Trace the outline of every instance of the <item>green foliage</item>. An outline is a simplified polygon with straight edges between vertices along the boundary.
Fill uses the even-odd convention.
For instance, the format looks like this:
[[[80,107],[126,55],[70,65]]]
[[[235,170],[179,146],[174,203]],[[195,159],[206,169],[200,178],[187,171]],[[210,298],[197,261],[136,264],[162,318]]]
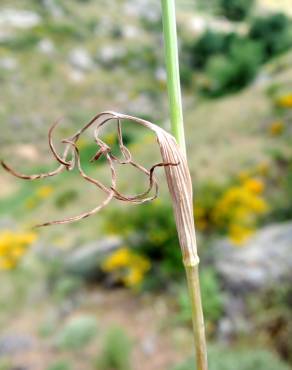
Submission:
[[[9,359],[3,358],[1,359],[0,360],[0,370],[10,370],[12,369],[12,365]]]
[[[61,209],[62,209],[72,202],[73,201],[78,197],[78,192],[74,189],[69,189],[65,191],[58,195],[55,201],[56,206]]]
[[[218,347],[211,346],[208,351],[209,361],[209,370],[275,370],[289,370],[289,366],[285,364],[281,361],[274,355],[272,353],[265,350],[245,350],[225,349]],[[194,369],[194,359],[189,360],[181,365],[176,366],[171,370],[190,370]]]
[[[64,361],[59,361],[57,362],[56,362],[48,367],[46,370],[70,370],[72,368],[70,364],[68,362]]]
[[[292,206],[291,208],[292,200],[292,159],[290,155],[284,150],[280,148],[274,148],[269,150],[269,154],[272,158],[274,163],[274,169],[271,174],[269,179],[271,183],[271,190],[269,193],[269,199],[271,206],[271,210],[265,219],[265,223],[276,222],[291,221],[292,215]]]
[[[54,288],[54,298],[59,302],[64,300],[73,296],[79,291],[81,287],[81,280],[73,276],[67,276],[58,280]]]
[[[139,46],[135,45],[135,48],[130,49],[126,57],[125,62],[131,68],[140,70],[142,68],[153,70],[159,66],[159,57],[158,57],[156,49],[152,46]]]
[[[42,338],[47,338],[51,336],[55,331],[56,327],[56,322],[55,324],[54,320],[49,320],[42,323],[41,324],[38,329],[38,335]]]
[[[199,69],[204,67],[209,59],[211,57],[217,54],[225,53],[227,46],[227,39],[225,34],[208,30],[194,43],[194,45],[190,48],[191,58],[191,62],[192,66]]]
[[[151,204],[144,204],[138,207],[132,207],[131,209],[117,210],[108,213],[105,227],[108,232],[121,235],[126,239],[127,245],[136,247],[137,252],[147,256],[154,264],[155,271],[165,277],[173,276],[174,277],[180,276],[183,272],[181,253],[177,236],[176,228],[171,205],[166,203],[161,203],[159,200]],[[133,238],[133,235],[137,235],[138,231],[139,238]],[[114,224],[112,220],[115,220]]]
[[[70,41],[78,39],[79,40],[84,39],[88,33],[88,30],[78,24],[79,23],[68,21],[57,22],[55,21],[47,20],[47,21],[35,27],[30,30],[25,31],[16,34],[11,38],[0,40],[0,46],[1,46],[14,51],[15,52],[21,52],[33,49],[42,38],[49,37],[58,42],[58,41],[62,42],[65,40]]]
[[[25,303],[27,296],[28,292],[34,290],[34,273],[31,268],[26,268],[19,266],[14,270],[12,270],[7,273],[1,275],[1,279],[2,283],[0,287],[0,324],[2,324],[3,317],[5,320],[5,315],[15,315],[18,311]]]
[[[96,362],[96,369],[101,370],[131,370],[131,359],[130,361],[131,353],[131,343],[125,332],[120,328],[114,327],[109,330],[105,339],[102,352]]]
[[[291,320],[292,300],[292,288],[289,281],[284,281],[278,286],[269,288],[257,295],[251,296],[249,301],[250,315],[257,329],[266,334],[270,339],[273,346],[280,353],[292,364],[292,344],[290,339],[292,336],[292,324]]]
[[[206,268],[208,269],[203,269],[200,275],[200,280],[202,296],[203,310],[207,321],[214,323],[219,320],[222,315],[223,311],[223,298],[222,293],[220,289],[218,278],[214,270],[210,268]],[[191,305],[188,294],[187,289],[184,288],[179,295],[179,301],[180,311],[178,315],[178,320],[185,322],[190,322],[192,316]]]
[[[57,41],[69,40],[80,40],[85,38],[87,34],[87,30],[83,28],[81,23],[70,21],[58,21],[46,20],[48,21],[34,28],[33,32],[41,37],[50,37]]]
[[[191,87],[192,83],[193,73],[191,68],[184,64],[180,67],[180,77],[182,86],[186,87],[187,88]]]
[[[259,44],[243,39],[237,38],[231,44],[229,54],[225,56],[221,55],[212,57],[209,61],[206,68],[206,72],[209,83],[207,90],[208,93],[213,96],[218,96],[223,94],[235,92],[248,85],[255,77],[262,61],[262,50]]]
[[[3,47],[9,49],[14,51],[12,52],[22,52],[30,49],[36,46],[40,39],[39,35],[36,34],[28,31],[29,32],[23,32],[20,34],[15,35],[15,36],[8,39],[0,40],[0,47]]]
[[[77,350],[81,350],[89,344],[95,337],[97,333],[97,322],[94,316],[81,316],[80,317],[74,318],[70,321],[65,326],[59,334],[56,339],[56,343],[58,347],[62,350],[70,350],[72,351]]]
[[[221,13],[229,19],[233,21],[240,21],[242,20],[248,16],[253,6],[255,1],[253,0],[219,0],[219,5]]]
[[[55,71],[54,64],[50,61],[44,61],[40,66],[40,72],[41,76],[45,78],[49,78],[53,75]]]
[[[264,52],[265,60],[267,60],[275,55],[280,53],[286,50],[290,47],[292,43],[291,34],[291,23],[286,15],[281,13],[277,13],[266,17],[258,17],[253,20],[250,28],[249,37],[253,40],[261,43],[263,47]]]
[[[201,70],[206,73],[207,81],[204,85],[203,91],[212,96],[219,96],[228,93],[235,92],[248,85],[255,77],[262,63],[268,60],[272,57],[288,49],[292,43],[292,32],[291,23],[287,17],[283,14],[279,13],[263,17],[257,17],[251,23],[250,30],[247,36],[240,36],[234,33],[227,34],[208,30],[201,35],[192,45],[187,47],[187,53],[189,57],[191,67],[195,69]],[[243,6],[247,10],[252,6],[253,0],[220,0],[222,8],[224,7],[224,11],[231,14],[244,15],[239,9]]]

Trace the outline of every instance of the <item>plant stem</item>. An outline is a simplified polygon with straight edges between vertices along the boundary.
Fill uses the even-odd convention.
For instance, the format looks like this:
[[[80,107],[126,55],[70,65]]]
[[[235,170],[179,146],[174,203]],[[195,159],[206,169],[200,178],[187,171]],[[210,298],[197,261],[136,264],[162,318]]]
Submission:
[[[175,0],[161,0],[162,7],[163,29],[164,34],[165,54],[167,73],[167,83],[169,99],[171,123],[173,134],[184,152],[186,153],[186,148],[184,130],[182,104],[179,67],[178,48],[176,23]],[[195,341],[196,357],[197,370],[208,370],[207,357],[207,349],[206,345],[204,321],[202,306],[200,289],[198,264],[189,264],[185,260],[185,266],[191,304],[192,310],[192,316],[194,336]]]
[[[162,6],[163,27],[165,48],[165,56],[167,72],[167,83],[169,99],[169,105],[172,131],[177,140],[184,152],[186,152],[185,136],[184,131],[182,104],[180,80],[177,36],[176,25],[175,0],[161,0]]]
[[[199,272],[198,265],[194,266],[185,266],[189,292],[191,303],[193,328],[194,336],[196,351],[196,358],[197,370],[208,370],[207,354],[207,350],[205,334],[204,318],[203,313],[202,307],[200,287],[199,276]]]

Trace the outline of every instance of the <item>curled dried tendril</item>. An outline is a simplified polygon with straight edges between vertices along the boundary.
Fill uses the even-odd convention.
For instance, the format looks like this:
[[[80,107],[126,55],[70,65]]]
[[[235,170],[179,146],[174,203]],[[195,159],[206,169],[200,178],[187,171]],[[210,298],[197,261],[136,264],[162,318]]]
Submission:
[[[161,139],[165,136],[172,137],[159,127],[147,121],[134,117],[114,112],[102,112],[96,116],[89,122],[72,136],[61,141],[65,146],[63,153],[60,155],[56,150],[53,139],[53,133],[59,123],[58,121],[53,124],[48,133],[49,145],[54,157],[60,165],[53,171],[46,173],[29,175],[25,175],[17,172],[1,160],[1,164],[4,169],[16,177],[26,180],[36,180],[54,176],[65,171],[71,171],[76,168],[83,179],[93,184],[106,194],[106,198],[96,207],[79,215],[61,220],[52,221],[37,225],[37,227],[46,226],[57,224],[65,224],[84,219],[98,212],[107,206],[112,199],[116,199],[122,201],[137,204],[144,203],[153,200],[157,197],[159,187],[154,172],[157,167],[179,166],[179,161],[164,162],[158,163],[147,169],[133,160],[130,150],[124,145],[122,131],[122,121],[125,120],[131,121],[141,125],[155,132],[159,145]],[[93,126],[94,128],[94,140],[97,145],[97,149],[96,153],[90,160],[90,162],[96,162],[103,156],[110,168],[111,176],[111,181],[110,186],[106,186],[98,180],[86,174],[81,165],[80,153],[77,144],[82,134]],[[117,190],[117,173],[114,164],[127,165],[134,167],[148,177],[149,181],[148,188],[142,193],[130,196],[124,194]],[[121,159],[114,155],[110,146],[100,139],[99,134],[101,127],[107,123],[112,121],[116,121],[118,144],[123,158]]]

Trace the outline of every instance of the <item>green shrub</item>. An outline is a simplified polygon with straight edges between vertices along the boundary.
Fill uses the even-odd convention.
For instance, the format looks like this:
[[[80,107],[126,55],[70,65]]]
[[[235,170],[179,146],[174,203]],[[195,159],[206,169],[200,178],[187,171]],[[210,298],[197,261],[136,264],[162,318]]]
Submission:
[[[265,59],[267,60],[275,55],[280,53],[286,50],[290,47],[292,43],[291,34],[291,24],[289,20],[285,15],[281,13],[277,13],[266,17],[258,17],[253,20],[250,28],[249,37],[253,40],[261,43],[263,47]]]
[[[283,148],[270,148],[268,153],[272,158],[274,164],[273,167],[273,171],[270,175],[269,180],[271,184],[271,189],[268,195],[270,204],[271,211],[267,215],[265,219],[265,223],[278,222],[291,221],[292,217],[292,206],[291,208],[292,200],[292,159],[289,153]]]
[[[248,302],[249,304],[249,315],[257,330],[265,334],[269,338],[273,346],[292,365],[292,343],[290,339],[292,336],[292,324],[291,320],[292,300],[292,288],[289,279],[287,279],[282,281],[279,286],[272,286],[259,294],[251,296]]]
[[[12,37],[8,39],[0,40],[0,47],[4,47],[5,48],[10,49],[14,52],[20,52],[25,51],[31,49],[36,46],[40,39],[39,35],[29,31],[25,32],[23,32]]]
[[[97,333],[97,322],[95,317],[89,316],[81,316],[71,320],[62,330],[59,334],[56,339],[56,344],[59,349],[64,350],[81,350],[89,344],[95,337]]]
[[[193,76],[192,75],[192,69],[186,65],[185,64],[180,67],[180,77],[182,85],[183,86],[187,88],[191,87],[192,83]]]
[[[71,21],[59,21],[47,20],[46,22],[34,28],[34,33],[42,37],[48,37],[52,38],[57,41],[70,40],[79,40],[84,39],[87,35],[87,30],[84,29],[80,23]]]
[[[255,1],[253,0],[219,0],[219,5],[221,13],[227,18],[233,21],[240,21],[247,17],[251,10],[253,6]]]
[[[66,299],[71,298],[79,291],[82,285],[82,282],[77,278],[73,276],[66,276],[64,277],[59,279],[54,287],[54,290],[53,295],[57,302],[60,302]]]
[[[72,202],[72,201],[76,200],[78,196],[78,192],[74,189],[69,189],[59,194],[56,198],[55,203],[58,208],[62,209]]]
[[[101,370],[131,370],[131,362],[130,358],[131,352],[131,344],[129,339],[126,334],[122,329],[118,328],[111,328],[107,334],[104,343],[102,352],[96,362],[96,369]]]
[[[62,361],[57,361],[59,362],[55,362],[55,363],[50,365],[47,369],[48,370],[70,370],[72,368],[70,364],[68,362]]]
[[[214,347],[209,348],[208,354],[209,358],[209,369],[212,370],[289,370],[289,366],[285,364],[281,361],[274,355],[272,353],[265,350],[245,350],[225,349],[218,347]],[[190,360],[180,365],[174,367],[172,370],[190,370],[194,369],[195,360],[190,358]]]
[[[230,185],[229,183],[216,183],[211,180],[207,180],[201,184],[196,190],[194,205],[194,210],[195,224],[197,229],[203,232],[206,232],[210,235],[216,228],[214,221],[213,213],[218,201],[223,195]]]
[[[206,91],[213,96],[219,96],[228,93],[235,92],[248,85],[256,76],[262,60],[262,50],[259,44],[254,42],[248,41],[244,39],[239,39],[231,44],[229,55],[225,56],[221,55],[212,57],[207,64],[206,71],[207,77],[209,81],[209,85]]]
[[[51,61],[46,61],[40,64],[40,73],[42,77],[47,78],[51,77],[54,73],[55,66],[54,65]]]
[[[167,203],[163,203],[158,201],[151,203],[142,205],[138,207],[131,207],[131,209],[118,210],[118,209],[108,212],[106,220],[105,228],[108,232],[123,236],[128,246],[139,247],[134,250],[148,257],[153,264],[153,268],[156,273],[156,281],[157,279],[157,274],[161,274],[161,278],[165,277],[177,277],[183,274],[183,268],[180,248],[177,246],[179,245],[173,213],[171,205]],[[139,233],[138,237],[132,237],[136,235]],[[115,220],[114,224],[111,220]]]
[[[222,293],[220,289],[218,278],[214,270],[210,268],[206,268],[208,269],[203,269],[200,275],[200,280],[202,295],[203,310],[205,315],[206,320],[209,322],[215,323],[219,320],[223,313],[223,298]],[[191,312],[191,305],[188,294],[187,289],[183,289],[179,295],[179,305],[180,311],[178,315],[178,319],[183,322],[190,322],[192,317]]]
[[[10,370],[12,369],[12,365],[10,360],[5,358],[1,358],[3,359],[0,359],[0,370]]]
[[[38,328],[38,335],[42,338],[47,338],[53,335],[56,329],[56,321],[53,319],[47,319],[40,324]]]
[[[203,68],[206,64],[208,62],[209,58],[217,54],[225,53],[227,47],[228,41],[225,34],[216,32],[208,30],[202,34],[199,39],[195,42],[193,46],[190,47],[191,61],[191,65],[196,68]]]

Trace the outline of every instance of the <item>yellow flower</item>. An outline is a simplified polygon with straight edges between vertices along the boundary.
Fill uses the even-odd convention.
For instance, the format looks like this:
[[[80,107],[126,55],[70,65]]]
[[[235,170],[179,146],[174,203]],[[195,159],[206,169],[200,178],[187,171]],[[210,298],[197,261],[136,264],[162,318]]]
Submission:
[[[103,266],[104,271],[108,272],[112,271],[121,267],[127,266],[129,264],[131,256],[131,253],[128,248],[121,248],[112,254],[104,261]]]
[[[105,259],[102,264],[102,268],[105,272],[112,273],[117,280],[122,282],[129,287],[133,287],[141,283],[146,273],[151,267],[150,261],[145,257],[132,252],[129,248],[123,247],[118,250]]]
[[[19,243],[23,245],[28,245],[34,243],[36,241],[37,237],[36,233],[30,232],[26,232],[28,233],[22,233],[15,236]]]
[[[264,190],[264,184],[261,180],[254,178],[250,178],[243,181],[242,184],[229,188],[218,201],[212,213],[212,219],[215,224],[228,233],[229,236],[232,241],[237,244],[243,243],[252,233],[256,225],[257,217],[267,212],[268,210],[268,205],[261,195]]]
[[[229,229],[229,236],[232,242],[237,245],[241,245],[248,240],[248,238],[252,235],[253,231],[252,229],[240,225],[234,224],[232,224]]]
[[[278,97],[277,104],[277,105],[283,108],[292,108],[292,93],[290,93],[285,95],[284,95],[279,98]]]
[[[261,198],[257,197],[254,197],[250,199],[249,206],[251,210],[257,214],[262,214],[267,212],[268,210],[268,206],[266,202]]]
[[[16,246],[16,247],[12,249],[11,253],[12,257],[17,258],[15,259],[19,258],[23,256],[25,252],[25,248],[24,248],[20,246]]]
[[[0,235],[0,269],[5,269],[3,270],[11,269],[17,266],[17,265],[23,256],[26,252],[29,246],[35,241],[37,237],[35,233],[17,233],[10,231],[3,231]]]
[[[10,270],[16,267],[16,265],[14,261],[8,259],[4,259],[0,258],[0,270]]]
[[[43,186],[39,188],[38,189],[36,193],[36,194],[39,198],[44,199],[50,196],[54,189],[52,188],[54,187],[47,185],[49,186]]]
[[[272,123],[269,128],[269,133],[273,136],[277,136],[283,133],[284,127],[284,123],[281,121],[276,121]]]
[[[261,194],[264,190],[264,186],[265,188],[263,181],[262,181],[258,179],[253,178],[244,182],[243,186],[250,191],[256,194]]]
[[[142,271],[138,269],[134,269],[134,268],[129,271],[129,272],[124,278],[124,282],[126,286],[133,287],[139,285],[142,281],[144,277],[144,275]]]

